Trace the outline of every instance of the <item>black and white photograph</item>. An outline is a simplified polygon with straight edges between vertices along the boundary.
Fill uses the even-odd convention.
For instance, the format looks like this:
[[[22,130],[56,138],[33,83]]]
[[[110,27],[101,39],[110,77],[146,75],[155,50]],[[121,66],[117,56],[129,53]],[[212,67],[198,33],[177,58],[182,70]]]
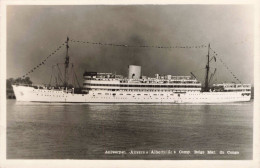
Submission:
[[[4,87],[1,104],[5,110],[4,120],[5,136],[4,161],[24,160],[88,160],[107,161],[111,160],[138,161],[173,161],[196,161],[251,161],[255,159],[254,151],[255,125],[257,111],[256,96],[257,84],[256,57],[256,6],[249,3],[231,4],[97,4],[23,4],[13,4],[5,5],[5,24],[6,34],[0,38],[5,38],[5,52],[1,53],[1,61],[5,61],[5,72],[1,71]]]

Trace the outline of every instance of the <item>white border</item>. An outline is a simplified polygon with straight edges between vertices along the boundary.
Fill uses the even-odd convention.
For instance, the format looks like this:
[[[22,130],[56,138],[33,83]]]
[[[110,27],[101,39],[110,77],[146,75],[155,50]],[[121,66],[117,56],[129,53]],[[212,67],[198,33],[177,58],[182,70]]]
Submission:
[[[259,8],[260,2],[256,0],[220,0],[216,1],[212,0],[163,0],[151,0],[147,1],[143,0],[127,0],[123,1],[113,0],[87,0],[89,1],[77,0],[72,1],[70,0],[54,0],[56,1],[48,0],[8,0],[0,1],[1,9],[1,13],[0,18],[1,22],[0,37],[1,37],[0,42],[1,47],[0,50],[1,55],[0,60],[0,83],[1,81],[0,90],[0,103],[1,101],[0,111],[0,168],[23,167],[38,167],[42,168],[63,167],[136,167],[177,167],[181,168],[192,167],[230,167],[243,168],[252,167],[256,168],[260,167],[260,151],[259,141],[260,143],[259,130],[260,126],[259,121],[260,112],[259,103],[259,95],[260,91],[259,86],[260,69],[259,54],[259,45],[260,47],[259,39],[260,35],[259,33],[260,27],[259,18]],[[254,143],[253,160],[245,161],[227,161],[223,160],[219,161],[214,161],[202,160],[204,161],[192,160],[134,160],[127,161],[121,160],[14,160],[6,159],[6,30],[6,9],[7,5],[103,5],[101,4],[110,5],[114,5],[118,4],[123,5],[139,5],[143,4],[148,5],[158,4],[162,5],[171,4],[219,4],[217,5],[226,4],[255,4],[255,20],[254,59],[254,75],[255,87],[254,110]]]

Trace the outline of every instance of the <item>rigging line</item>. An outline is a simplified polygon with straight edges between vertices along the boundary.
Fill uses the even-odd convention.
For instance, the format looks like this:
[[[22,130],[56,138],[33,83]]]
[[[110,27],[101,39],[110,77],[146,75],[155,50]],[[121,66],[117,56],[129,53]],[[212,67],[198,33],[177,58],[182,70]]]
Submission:
[[[73,65],[72,63],[72,71],[71,69],[72,73],[72,83],[75,89],[76,86],[75,77]]]
[[[58,80],[59,78],[62,83],[63,83],[62,77],[63,78],[61,71],[58,64],[57,65],[59,71],[58,76]]]
[[[205,70],[205,67],[198,69],[191,72],[195,72],[193,73],[200,71]]]
[[[210,71],[211,73],[209,81],[209,84],[215,75],[217,69],[215,68],[214,72],[213,73]]]
[[[79,87],[80,88],[81,88],[76,74],[74,68],[73,69],[74,75],[76,79],[77,83]]]
[[[75,86],[76,86],[75,81],[75,77],[73,72],[72,77],[73,75],[72,80],[72,85]]]
[[[70,67],[68,67],[67,78],[67,86],[69,84],[71,72],[70,71]],[[65,75],[64,74],[64,76],[65,76]]]
[[[56,75],[55,78],[55,82],[57,87],[59,85],[57,79]]]
[[[217,82],[217,78],[214,78],[216,79],[211,82],[213,83]]]
[[[71,76],[71,80],[72,86],[74,81],[73,67],[73,63],[71,63],[71,69],[69,73],[70,78]]]
[[[208,46],[204,44],[201,45],[185,46],[178,46],[180,45],[172,46],[166,46],[150,45],[133,45],[123,44],[107,43],[101,42],[103,43],[99,42],[94,42],[84,41],[74,40],[70,39],[69,41],[76,43],[88,44],[97,45],[109,46],[118,47],[140,48],[157,48],[164,49],[181,48],[192,48],[190,49],[199,48],[205,48]]]
[[[69,76],[68,81],[69,82],[69,78],[71,81],[71,85],[74,87],[73,81],[74,83],[73,69],[73,63],[69,63],[72,65],[69,67],[68,76]],[[69,83],[68,83],[68,84],[69,84]]]
[[[249,34],[247,34],[245,38],[244,38],[239,41],[233,41],[229,43],[229,45],[233,45],[244,44],[248,42],[250,42],[250,40],[254,40],[252,38],[253,36]],[[217,42],[213,42],[217,44],[218,44],[222,43],[219,41]]]
[[[75,88],[77,84],[76,85],[76,81],[75,78],[76,78],[74,72],[73,74],[73,84],[74,88]]]
[[[190,71],[193,73],[198,73],[196,72],[201,71],[205,69],[206,68],[202,68],[194,71]]]
[[[56,48],[53,52],[46,57],[44,57],[46,58],[42,61],[36,66],[22,76],[22,78],[24,78],[29,75],[29,74],[33,72],[37,69],[41,67],[40,66],[44,65],[47,60],[48,58],[49,60],[49,56],[50,57],[55,54],[56,54],[57,51],[61,49],[60,48],[64,45],[64,43],[62,44]]]
[[[210,49],[214,52],[214,56],[219,58],[221,63],[225,66],[225,67],[233,76],[241,85],[242,83],[234,74],[228,67],[224,62],[218,55],[216,51],[214,51],[211,47]]]
[[[53,73],[53,67],[55,66],[52,66],[51,78],[50,79],[49,85],[51,85]]]

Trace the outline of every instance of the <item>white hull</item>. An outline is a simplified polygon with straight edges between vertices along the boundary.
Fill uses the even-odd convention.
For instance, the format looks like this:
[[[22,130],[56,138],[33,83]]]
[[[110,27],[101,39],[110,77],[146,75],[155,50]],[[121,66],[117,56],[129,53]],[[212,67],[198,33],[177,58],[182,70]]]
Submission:
[[[250,101],[251,96],[246,93],[251,93],[247,91],[219,92],[197,92],[175,93],[171,91],[164,91],[160,92],[156,91],[152,92],[132,91],[109,91],[105,90],[95,91],[91,91],[87,94],[80,94],[66,93],[65,91],[61,90],[36,89],[32,87],[24,86],[14,86],[13,87],[16,98],[17,101],[30,102],[44,102],[75,103],[214,103],[237,102],[241,102]]]

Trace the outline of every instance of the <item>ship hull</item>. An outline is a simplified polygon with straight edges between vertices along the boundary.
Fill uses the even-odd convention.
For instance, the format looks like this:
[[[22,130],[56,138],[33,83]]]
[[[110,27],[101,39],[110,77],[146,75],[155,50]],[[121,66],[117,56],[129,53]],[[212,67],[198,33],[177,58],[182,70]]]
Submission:
[[[68,93],[64,90],[34,89],[36,88],[25,86],[19,86],[13,85],[14,92],[16,97],[16,100],[22,102],[36,102],[59,103],[172,103],[176,104],[187,103],[215,103],[238,102],[243,102],[250,101],[251,97],[249,92],[201,92],[195,92],[177,93],[169,91],[155,92],[150,92],[128,91],[110,91],[106,90],[94,91],[90,91],[86,94],[80,94]]]

